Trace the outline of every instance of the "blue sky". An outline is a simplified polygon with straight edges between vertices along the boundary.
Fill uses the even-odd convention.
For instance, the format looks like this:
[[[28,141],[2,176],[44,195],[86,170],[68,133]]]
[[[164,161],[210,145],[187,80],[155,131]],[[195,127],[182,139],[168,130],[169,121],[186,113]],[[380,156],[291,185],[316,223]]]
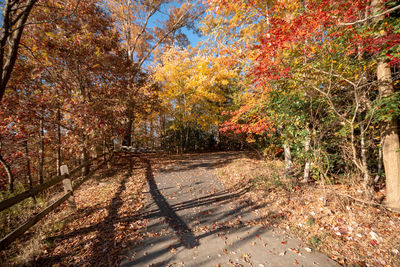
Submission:
[[[185,27],[182,31],[188,38],[191,46],[194,47],[202,40],[202,37],[195,33],[193,33],[193,31],[186,28]],[[165,19],[166,16],[161,13],[156,13],[153,18],[150,22],[150,25],[148,26],[152,27],[157,25],[157,21]],[[3,12],[2,7],[4,7],[5,0],[0,0],[0,27],[1,27],[3,20]],[[166,5],[164,8],[164,9],[168,9],[170,7]]]
[[[3,12],[4,2],[5,4],[4,0],[0,0],[0,27],[2,26],[3,20]]]
[[[195,47],[199,41],[200,42],[203,38],[202,37],[196,34],[189,30],[185,29],[183,29],[183,33],[186,34],[190,42],[190,45],[193,47]]]
[[[149,27],[159,26],[159,21],[164,21],[167,17],[168,16],[164,14],[169,12],[168,11],[168,10],[174,3],[171,4],[162,6],[161,9],[162,12],[158,12],[150,19],[149,23]],[[192,47],[196,46],[198,42],[200,42],[202,38],[191,30],[186,28],[181,29],[183,30],[182,31],[188,38]]]

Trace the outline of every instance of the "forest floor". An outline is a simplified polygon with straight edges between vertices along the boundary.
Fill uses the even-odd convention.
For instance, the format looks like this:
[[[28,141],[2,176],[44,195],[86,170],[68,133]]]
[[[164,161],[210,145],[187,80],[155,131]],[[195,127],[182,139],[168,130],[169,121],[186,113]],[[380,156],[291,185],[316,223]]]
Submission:
[[[382,190],[374,193],[373,201],[364,200],[362,188],[355,178],[349,178],[337,184],[328,181],[324,183],[313,181],[307,184],[299,184],[295,178],[284,178],[284,162],[277,160],[260,160],[253,155],[244,153],[241,157],[218,169],[218,175],[228,186],[239,181],[252,184],[252,189],[243,197],[262,207],[256,211],[264,218],[267,225],[283,229],[300,238],[310,249],[324,253],[339,263],[346,266],[400,266],[400,213],[390,211],[380,204],[372,205],[371,203],[379,203],[383,196]]]
[[[9,250],[2,252],[1,257],[10,257],[9,264],[23,264],[29,266],[245,266],[334,266],[338,263],[351,266],[400,266],[400,216],[382,208],[360,203],[343,195],[358,197],[356,186],[334,185],[324,186],[314,183],[299,186],[291,180],[283,179],[281,162],[260,160],[248,153],[221,152],[213,153],[177,155],[157,154],[120,154],[113,160],[111,168],[101,170],[95,177],[84,184],[75,194],[78,210],[72,211],[64,204],[54,214],[28,232],[25,238],[13,244]]]
[[[67,203],[62,205],[26,233],[24,237],[13,243],[8,250],[1,252],[2,264],[12,266],[16,265],[31,266],[113,266],[117,265],[125,248],[135,245],[142,241],[139,229],[144,227],[143,223],[135,217],[144,205],[145,196],[143,192],[146,185],[145,168],[139,158],[121,154],[114,157],[109,168],[106,167],[97,172],[95,176],[86,182],[74,194],[77,208],[74,212],[68,208]]]

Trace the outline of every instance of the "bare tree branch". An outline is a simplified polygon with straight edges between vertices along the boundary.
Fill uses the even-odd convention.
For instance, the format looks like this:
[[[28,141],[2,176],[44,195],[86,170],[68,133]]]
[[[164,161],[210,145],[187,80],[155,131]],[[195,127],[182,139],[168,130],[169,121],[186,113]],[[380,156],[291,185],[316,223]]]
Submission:
[[[378,14],[373,15],[360,20],[358,20],[353,22],[343,23],[345,22],[341,22],[337,25],[343,26],[347,26],[354,25],[356,24],[365,22],[381,16],[392,12],[397,10],[400,9],[400,5],[398,5],[394,7]]]

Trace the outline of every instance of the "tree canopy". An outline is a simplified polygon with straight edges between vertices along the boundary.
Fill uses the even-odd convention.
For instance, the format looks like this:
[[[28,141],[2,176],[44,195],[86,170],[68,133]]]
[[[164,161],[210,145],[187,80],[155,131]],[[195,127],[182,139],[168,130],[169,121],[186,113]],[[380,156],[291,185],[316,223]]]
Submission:
[[[400,152],[398,123],[400,112],[399,79],[400,49],[400,7],[395,0],[294,0],[243,1],[227,0],[192,1],[70,0],[10,1],[2,3],[2,29],[0,39],[0,100],[1,186],[12,189],[15,182],[26,183],[23,177],[29,177],[29,184],[42,183],[51,173],[58,173],[62,163],[74,163],[111,148],[116,143],[131,147],[182,152],[218,149],[254,149],[264,156],[285,159],[288,175],[298,175],[303,182],[325,180],[339,181],[351,176],[363,184],[366,197],[374,190],[386,185],[388,207],[400,208]],[[201,35],[201,42],[195,47],[189,46],[188,31]]]

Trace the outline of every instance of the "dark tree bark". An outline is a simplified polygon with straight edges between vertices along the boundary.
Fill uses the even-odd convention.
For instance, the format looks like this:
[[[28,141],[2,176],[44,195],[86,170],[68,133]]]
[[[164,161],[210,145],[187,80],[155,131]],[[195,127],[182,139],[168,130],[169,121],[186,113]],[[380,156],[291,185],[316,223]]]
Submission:
[[[122,145],[127,146],[131,146],[132,144],[132,133],[133,119],[130,115],[129,117],[125,132]]]
[[[26,172],[27,179],[29,184],[29,188],[32,189],[33,187],[33,181],[31,171],[31,167],[29,154],[28,139],[28,137],[25,141],[25,149],[26,167],[27,171]]]
[[[9,166],[2,157],[0,154],[0,162],[5,170],[7,174],[9,181],[9,188],[11,192],[14,192],[14,176],[12,174],[11,170]]]
[[[2,100],[5,91],[17,58],[18,53],[18,49],[24,28],[29,15],[34,5],[36,4],[37,0],[27,0],[23,1],[19,0],[6,0],[4,6],[4,10],[2,26],[0,37],[0,101]]]
[[[82,177],[86,177],[89,174],[90,170],[89,158],[88,143],[88,137],[85,135],[83,138],[83,148],[81,156],[81,161],[82,163],[86,163],[84,167],[82,169]]]
[[[39,148],[38,171],[38,176],[39,184],[43,184],[44,180],[44,176],[43,172],[44,168],[44,124],[43,119],[40,119],[39,128]]]
[[[60,127],[61,121],[61,112],[59,107],[57,110],[57,147],[56,160],[57,176],[59,176],[61,175],[60,168],[62,163],[61,150],[61,125]]]

